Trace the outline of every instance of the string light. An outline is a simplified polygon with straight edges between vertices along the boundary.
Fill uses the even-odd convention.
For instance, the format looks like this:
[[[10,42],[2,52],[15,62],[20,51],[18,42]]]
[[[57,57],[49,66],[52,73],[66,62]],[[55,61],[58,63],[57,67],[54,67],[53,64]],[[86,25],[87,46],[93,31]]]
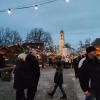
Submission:
[[[37,2],[29,6],[15,7],[17,8],[11,8],[0,10],[0,12],[8,12],[6,13],[11,14],[12,13],[12,9],[15,11],[15,10],[19,10],[24,9],[33,8],[33,6],[35,10],[38,10],[39,8],[39,6],[41,6],[52,3],[57,1],[59,0],[45,0],[43,1]],[[69,3],[69,0],[66,0],[67,3]]]
[[[13,11],[9,8],[7,11],[8,14],[11,14],[12,12]]]
[[[34,9],[37,10],[39,9],[37,4],[36,6],[35,4]]]
[[[69,3],[69,0],[66,0],[67,3]]]

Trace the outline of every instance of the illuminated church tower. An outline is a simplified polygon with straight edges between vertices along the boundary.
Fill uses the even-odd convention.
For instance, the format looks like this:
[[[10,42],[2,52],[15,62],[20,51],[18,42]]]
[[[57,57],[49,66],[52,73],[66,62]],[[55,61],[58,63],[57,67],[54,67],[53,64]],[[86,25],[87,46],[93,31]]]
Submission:
[[[64,41],[64,31],[62,29],[60,32],[60,43],[59,47],[60,55],[63,55]]]

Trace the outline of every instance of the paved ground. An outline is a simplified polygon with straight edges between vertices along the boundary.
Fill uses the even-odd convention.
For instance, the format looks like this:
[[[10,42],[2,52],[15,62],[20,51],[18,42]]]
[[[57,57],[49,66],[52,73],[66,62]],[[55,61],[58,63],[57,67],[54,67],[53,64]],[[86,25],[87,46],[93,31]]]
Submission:
[[[63,85],[65,90],[68,97],[68,99],[66,100],[84,100],[84,98],[82,92],[80,88],[77,80],[75,80],[74,75],[74,73],[72,69],[64,69],[64,85]],[[42,69],[41,72],[41,77],[39,83],[38,90],[36,95],[36,99],[34,100],[51,100],[51,98],[48,98],[47,93],[52,90],[52,89],[54,85],[53,81],[53,77],[55,70],[56,69],[52,69],[48,68],[46,69]],[[15,90],[13,90],[13,80],[10,82],[4,82],[0,81],[0,100],[15,100]],[[52,100],[59,100],[59,99],[61,95],[62,94],[60,92],[58,88],[57,92]]]

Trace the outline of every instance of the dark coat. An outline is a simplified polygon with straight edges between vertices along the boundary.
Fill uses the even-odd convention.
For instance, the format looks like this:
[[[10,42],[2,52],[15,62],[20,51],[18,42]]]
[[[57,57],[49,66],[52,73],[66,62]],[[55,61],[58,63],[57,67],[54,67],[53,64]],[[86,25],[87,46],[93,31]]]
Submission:
[[[82,65],[80,69],[79,70],[79,79],[81,87],[83,90],[84,91],[90,91],[88,90],[92,89],[96,91],[100,91],[100,61],[96,58],[93,60],[92,60],[87,57],[86,58],[85,60],[84,60]],[[90,86],[89,84],[90,82]]]
[[[21,59],[17,59],[16,62],[16,68],[14,70],[14,88],[17,89],[24,89],[25,87],[25,80],[24,82],[25,72],[24,73],[25,62]]]
[[[82,58],[80,57],[78,57],[73,60],[73,65],[72,65],[74,69],[75,73],[75,76],[77,79],[79,74],[78,71],[79,70],[78,65],[79,63]]]
[[[54,78],[54,82],[57,84],[63,84],[63,72],[61,71],[56,71]]]
[[[4,68],[5,66],[5,60],[2,56],[0,59],[0,68]]]
[[[61,65],[61,61],[57,61],[56,64],[57,65],[56,72],[54,78],[54,82],[57,84],[63,84],[63,69],[61,67],[62,63]]]
[[[24,89],[33,87],[35,83],[38,84],[38,82],[40,75],[40,70],[38,61],[35,56],[34,56],[30,54],[28,55],[27,56],[25,61],[21,60],[22,59],[17,60],[16,67],[14,73],[15,74],[14,77],[14,88],[17,89]]]

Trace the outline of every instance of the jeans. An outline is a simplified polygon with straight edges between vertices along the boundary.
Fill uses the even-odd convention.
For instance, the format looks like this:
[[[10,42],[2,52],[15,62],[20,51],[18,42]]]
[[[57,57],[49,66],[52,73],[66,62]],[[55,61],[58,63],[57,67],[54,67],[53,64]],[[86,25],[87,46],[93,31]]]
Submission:
[[[62,84],[55,84],[54,88],[52,92],[52,96],[53,95],[55,94],[57,88],[59,87],[64,97],[65,95],[66,97],[65,91],[63,89]]]
[[[100,91],[98,92],[97,90],[97,92],[92,90],[90,93],[92,94],[90,96],[86,96],[85,100],[100,100]]]

